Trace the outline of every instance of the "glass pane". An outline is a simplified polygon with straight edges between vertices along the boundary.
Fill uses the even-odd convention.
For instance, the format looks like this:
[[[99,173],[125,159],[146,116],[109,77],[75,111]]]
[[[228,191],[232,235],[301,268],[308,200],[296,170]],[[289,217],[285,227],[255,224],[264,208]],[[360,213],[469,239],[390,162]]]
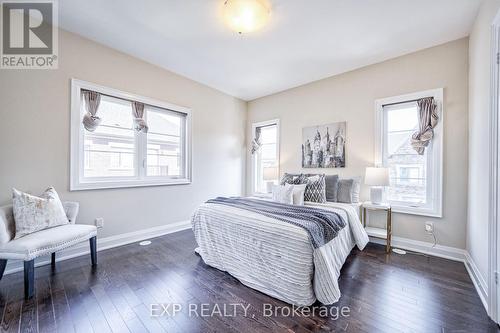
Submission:
[[[181,129],[181,119],[183,116],[177,113],[154,107],[147,106],[147,120],[149,129],[148,134],[157,134],[174,136],[179,137]]]
[[[264,144],[266,145],[262,145],[260,149],[261,157],[264,160],[275,160],[276,158],[277,151],[276,150],[276,144]]]
[[[386,135],[385,149],[386,153],[385,159],[387,167],[390,169],[390,186],[387,194],[388,200],[393,201],[406,202],[410,204],[421,205],[426,204],[427,198],[427,149],[423,156],[418,154],[411,145],[411,136],[418,128],[418,112],[415,103],[408,104],[396,105],[389,108],[386,112],[387,127],[388,131]]]
[[[102,96],[97,115],[101,118],[101,124],[97,128],[94,133],[99,134],[107,134],[125,136],[132,138],[134,136],[133,127],[133,121],[131,103],[121,99],[106,96]]]
[[[276,124],[271,126],[262,127],[261,132],[261,146],[258,152],[255,157],[255,192],[266,193],[267,191],[267,182],[276,183],[278,179],[273,180],[264,179],[264,168],[271,167],[277,167],[278,163],[277,158],[277,137],[278,133]]]
[[[152,176],[156,177],[163,176],[180,177],[184,176],[183,167],[183,152],[181,136],[183,132],[183,128],[185,123],[185,117],[177,113],[170,112],[159,108],[147,107],[147,121],[149,128],[147,136],[147,176]]]
[[[417,107],[416,103],[404,104],[391,106],[386,108],[388,117],[388,132],[401,131],[414,130],[418,128],[418,118]]]
[[[267,144],[276,143],[277,141],[277,125],[272,125],[274,126],[270,126],[262,127],[261,132],[261,143],[263,144]]]
[[[102,95],[97,115],[101,118],[101,123],[94,132],[83,130],[84,140],[84,169],[83,176],[87,178],[110,177],[132,177],[136,176],[135,164],[135,135],[133,127],[133,121],[131,103],[127,101],[120,99]],[[82,107],[82,116],[85,111]]]
[[[135,146],[134,139],[124,138],[108,137],[97,135],[90,135],[86,134],[84,142],[84,177],[130,177],[135,175],[134,162],[134,148]]]

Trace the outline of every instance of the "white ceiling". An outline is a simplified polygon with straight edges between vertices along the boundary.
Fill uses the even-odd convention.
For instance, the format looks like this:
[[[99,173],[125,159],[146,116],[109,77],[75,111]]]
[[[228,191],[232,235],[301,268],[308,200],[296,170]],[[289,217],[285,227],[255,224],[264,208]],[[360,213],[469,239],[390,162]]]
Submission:
[[[62,28],[73,32],[245,100],[250,100],[364,66],[460,38],[468,36],[481,0],[270,0],[272,5],[272,16],[269,25],[259,32],[245,35],[239,35],[227,29],[221,18],[221,10],[224,0],[59,0],[60,24]]]

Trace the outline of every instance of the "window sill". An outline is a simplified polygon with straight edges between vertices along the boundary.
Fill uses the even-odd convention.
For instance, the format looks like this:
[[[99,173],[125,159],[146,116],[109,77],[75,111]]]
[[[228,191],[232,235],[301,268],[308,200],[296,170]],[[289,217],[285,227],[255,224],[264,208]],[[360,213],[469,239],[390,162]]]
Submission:
[[[70,191],[92,190],[101,189],[128,188],[139,187],[161,186],[182,185],[186,185],[191,184],[191,179],[185,178],[179,178],[180,179],[157,180],[136,180],[114,181],[82,182],[70,185]]]
[[[406,214],[410,215],[425,216],[429,217],[442,218],[442,214],[441,210],[437,210],[422,208],[409,207],[405,206],[391,205],[392,212],[395,213]]]

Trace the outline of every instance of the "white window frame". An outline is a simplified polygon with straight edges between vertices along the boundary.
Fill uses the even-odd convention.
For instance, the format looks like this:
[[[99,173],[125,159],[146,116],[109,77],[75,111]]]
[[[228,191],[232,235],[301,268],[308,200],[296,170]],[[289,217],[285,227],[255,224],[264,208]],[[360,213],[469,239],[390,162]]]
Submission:
[[[252,133],[251,131],[252,139],[254,138],[256,128],[268,126],[272,125],[276,125],[277,129],[276,147],[277,151],[277,155],[276,157],[277,161],[278,175],[280,174],[280,119],[273,119],[272,120],[268,120],[256,123],[252,123]],[[252,153],[251,177],[251,187],[252,195],[269,195],[268,193],[264,193],[256,191],[256,173],[257,155]]]
[[[432,199],[432,205],[426,206],[406,205],[396,202],[390,204],[393,212],[436,217],[442,218],[443,190],[443,139],[444,109],[443,88],[434,89],[375,100],[375,166],[384,166],[383,150],[386,133],[383,114],[384,110],[384,105],[412,101],[427,97],[433,97],[436,102],[439,120],[434,130],[434,137],[431,144],[427,149],[430,158],[427,159],[427,176],[432,180],[427,183],[427,193]]]
[[[191,110],[188,108],[141,96],[102,86],[92,83],[76,79],[71,79],[71,141],[70,145],[71,149],[70,156],[70,191],[97,189],[139,187],[147,186],[176,185],[190,184],[192,181],[192,153],[191,144],[192,140],[191,125]],[[146,135],[140,135],[136,133],[137,151],[135,157],[136,175],[129,177],[115,177],[83,178],[84,166],[84,136],[81,111],[82,104],[81,89],[91,90],[106,95],[127,100],[140,102],[149,105],[184,114],[185,116],[185,127],[181,130],[185,131],[185,141],[183,142],[184,156],[185,173],[184,177],[156,177],[146,176],[146,166],[144,162],[147,153],[146,140]],[[143,162],[139,162],[141,158]]]

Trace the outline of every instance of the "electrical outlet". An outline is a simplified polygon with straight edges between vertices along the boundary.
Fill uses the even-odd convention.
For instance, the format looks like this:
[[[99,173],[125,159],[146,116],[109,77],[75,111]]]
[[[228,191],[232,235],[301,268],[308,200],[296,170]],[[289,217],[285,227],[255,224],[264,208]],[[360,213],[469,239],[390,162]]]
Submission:
[[[104,218],[100,217],[96,218],[95,219],[95,226],[98,228],[103,228],[104,224]]]
[[[433,222],[428,221],[428,222],[425,223],[425,231],[428,233],[433,233],[434,231],[434,229]]]

